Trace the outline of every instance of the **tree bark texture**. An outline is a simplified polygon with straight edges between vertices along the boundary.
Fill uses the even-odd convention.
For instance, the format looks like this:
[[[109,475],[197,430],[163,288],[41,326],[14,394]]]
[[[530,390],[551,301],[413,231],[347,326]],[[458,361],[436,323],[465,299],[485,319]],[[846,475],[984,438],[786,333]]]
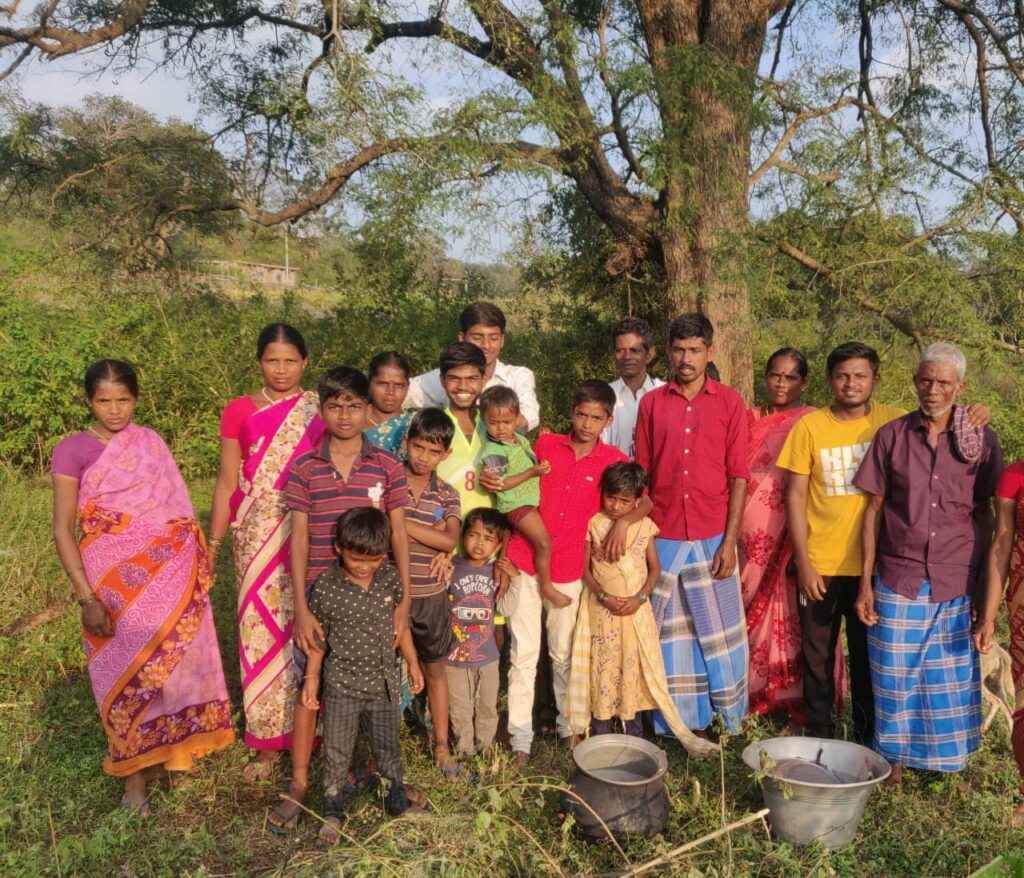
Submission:
[[[663,129],[664,183],[658,203],[659,219],[658,239],[666,277],[666,317],[670,319],[682,311],[699,310],[706,313],[716,327],[716,361],[724,381],[736,387],[748,401],[752,398],[753,371],[747,250],[749,230],[748,181],[755,77],[767,30],[768,10],[763,4],[722,0],[636,0],[654,68]]]

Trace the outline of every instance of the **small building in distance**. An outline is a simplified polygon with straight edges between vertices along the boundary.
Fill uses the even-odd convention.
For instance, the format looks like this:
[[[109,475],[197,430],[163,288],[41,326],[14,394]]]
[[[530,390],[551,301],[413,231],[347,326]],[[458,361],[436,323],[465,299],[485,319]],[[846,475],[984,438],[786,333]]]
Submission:
[[[198,264],[200,274],[206,278],[228,282],[243,283],[281,289],[297,288],[299,284],[299,269],[292,267],[244,261],[205,260]]]

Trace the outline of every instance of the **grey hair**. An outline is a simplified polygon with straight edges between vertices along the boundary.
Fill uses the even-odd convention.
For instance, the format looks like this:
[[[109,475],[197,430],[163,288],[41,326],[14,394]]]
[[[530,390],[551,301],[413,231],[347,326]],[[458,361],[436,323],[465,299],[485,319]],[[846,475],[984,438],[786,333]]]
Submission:
[[[960,381],[964,380],[966,374],[967,362],[964,353],[956,346],[948,342],[938,341],[927,346],[921,353],[919,360],[919,367],[927,362],[950,365],[955,368]]]

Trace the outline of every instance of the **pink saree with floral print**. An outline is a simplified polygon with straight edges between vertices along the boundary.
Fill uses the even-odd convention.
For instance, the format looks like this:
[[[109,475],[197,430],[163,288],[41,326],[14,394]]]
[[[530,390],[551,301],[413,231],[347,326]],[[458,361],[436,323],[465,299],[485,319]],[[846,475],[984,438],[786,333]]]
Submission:
[[[764,714],[784,708],[796,722],[803,722],[803,687],[801,661],[801,638],[796,577],[791,568],[793,552],[786,519],[786,473],[775,464],[791,429],[800,418],[814,411],[814,407],[804,406],[762,416],[759,409],[748,409],[750,436],[748,459],[751,475],[738,541],[741,584],[747,624],[750,655],[749,686],[751,712]],[[835,665],[837,706],[841,708],[843,697],[844,661],[840,650]]]
[[[290,565],[291,516],[283,501],[292,461],[310,449],[322,438],[325,428],[319,416],[317,393],[305,392],[255,411],[245,419],[239,438],[242,455],[239,486],[231,501],[233,528],[233,559],[238,586],[239,649],[246,728],[244,739],[247,746],[262,750],[285,750],[291,747],[294,706],[297,694],[292,645],[293,599]]]
[[[232,744],[234,734],[208,592],[210,585],[204,540],[177,465],[162,439],[154,431],[132,424],[112,437],[98,460],[84,472],[80,484],[80,548],[86,575],[98,599],[106,606],[115,624],[112,638],[83,633],[91,683],[109,744],[104,769],[114,776],[127,776],[150,766],[161,765],[170,771],[189,770],[194,758]]]

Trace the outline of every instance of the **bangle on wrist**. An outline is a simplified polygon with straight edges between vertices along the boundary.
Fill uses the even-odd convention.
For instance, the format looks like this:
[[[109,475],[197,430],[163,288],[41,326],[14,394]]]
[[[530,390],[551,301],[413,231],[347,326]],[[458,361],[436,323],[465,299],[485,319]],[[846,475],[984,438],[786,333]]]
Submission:
[[[649,601],[649,597],[645,591],[641,590],[633,596],[636,598],[636,599],[641,605],[646,603]]]
[[[608,597],[608,593],[602,590],[597,593],[596,598],[599,604],[604,605]]]
[[[86,597],[77,597],[76,599],[79,606],[83,607],[87,604],[93,602],[97,600],[95,593],[91,593]]]

